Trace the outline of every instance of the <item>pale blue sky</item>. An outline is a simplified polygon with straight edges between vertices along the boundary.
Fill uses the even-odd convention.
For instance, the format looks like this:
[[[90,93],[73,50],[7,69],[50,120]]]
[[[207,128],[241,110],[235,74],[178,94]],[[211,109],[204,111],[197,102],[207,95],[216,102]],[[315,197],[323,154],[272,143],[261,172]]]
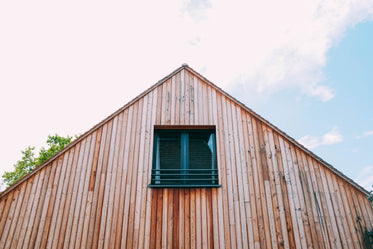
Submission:
[[[320,145],[310,149],[316,154],[351,178],[359,180],[365,187],[370,189],[373,182],[373,51],[373,22],[365,22],[357,25],[347,31],[339,42],[327,52],[327,64],[322,68],[325,78],[320,82],[333,88],[336,95],[330,100],[323,102],[311,97],[303,96],[296,88],[285,89],[270,96],[251,96],[250,93],[244,92],[240,86],[231,89],[231,94],[238,97],[247,105],[294,138],[299,139],[307,135],[318,138],[334,129],[340,135],[341,141],[328,145]]]
[[[365,187],[373,185],[373,114],[372,110],[373,20],[373,0],[308,0],[304,1],[284,0],[255,1],[239,0],[176,0],[102,1],[68,0],[61,2],[19,0],[21,1],[0,1],[0,159],[0,176],[6,170],[11,170],[12,166],[21,156],[20,151],[30,145],[43,146],[49,134],[71,135],[85,132],[146,89],[184,63],[186,63],[294,138],[300,141],[317,154],[351,178],[356,180]]]

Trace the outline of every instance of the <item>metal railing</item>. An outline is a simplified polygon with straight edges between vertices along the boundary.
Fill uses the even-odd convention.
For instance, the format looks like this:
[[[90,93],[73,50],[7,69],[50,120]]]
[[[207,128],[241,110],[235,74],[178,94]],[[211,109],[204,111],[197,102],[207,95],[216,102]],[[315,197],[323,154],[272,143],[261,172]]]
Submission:
[[[190,187],[219,187],[222,186],[218,184],[218,169],[152,169],[151,184],[150,182],[149,187]]]

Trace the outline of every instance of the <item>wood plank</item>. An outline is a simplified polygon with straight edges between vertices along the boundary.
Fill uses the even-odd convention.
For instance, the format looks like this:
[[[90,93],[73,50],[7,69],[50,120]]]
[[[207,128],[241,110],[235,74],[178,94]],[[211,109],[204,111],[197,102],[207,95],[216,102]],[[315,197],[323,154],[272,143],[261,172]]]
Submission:
[[[19,189],[18,189],[9,193],[8,197],[7,195],[7,200],[5,203],[6,206],[4,208],[3,215],[2,219],[0,223],[0,238],[2,238],[4,232],[8,232],[5,229],[5,225],[6,223],[9,219],[9,212],[14,212],[12,208],[11,208],[17,201],[17,197],[19,193]]]
[[[144,133],[144,149],[143,156],[144,158],[142,163],[144,166],[142,170],[143,174],[142,179],[141,193],[142,197],[140,218],[139,239],[139,248],[149,248],[149,245],[144,246],[147,242],[145,244],[145,238],[150,236],[150,215],[151,209],[150,189],[147,185],[150,183],[152,163],[152,157],[150,152],[152,151],[152,140],[153,136],[152,129],[153,131],[152,122],[153,118],[152,117],[154,113],[152,112],[153,100],[153,95],[149,93],[147,103],[144,107],[146,114],[145,118],[145,122],[142,133]]]
[[[274,203],[275,209],[276,225],[276,229],[278,234],[278,238],[279,246],[287,249],[290,248],[287,228],[286,223],[285,207],[281,185],[281,181],[280,178],[281,174],[279,170],[277,154],[275,140],[271,129],[267,128],[266,131],[268,142],[267,140],[268,151],[270,151],[271,159],[270,157],[271,167],[273,169],[273,173],[271,174],[271,178],[272,188],[275,189],[276,197]]]
[[[333,208],[338,226],[338,230],[340,235],[342,246],[345,248],[353,248],[352,242],[351,239],[351,235],[347,232],[345,230],[348,226],[345,216],[344,210],[340,198],[339,193],[339,189],[338,189],[336,184],[336,180],[333,176],[333,175],[328,172],[326,172],[326,177],[331,193],[331,197],[333,204]]]
[[[60,236],[58,244],[65,248],[69,248],[70,238],[72,232],[75,215],[75,210],[76,204],[81,200],[77,199],[78,197],[78,188],[82,170],[81,166],[84,155],[86,148],[86,140],[83,140],[78,149],[75,153],[74,158],[73,167],[74,171],[71,173],[75,176],[70,179],[69,183],[70,187],[71,185],[69,193],[71,193],[71,200],[69,200],[70,205],[68,209],[69,213],[67,213],[64,221],[67,223],[63,223],[62,228],[67,227],[64,229],[62,229],[63,233]],[[71,187],[73,187],[72,189],[71,191]]]
[[[180,93],[179,101],[180,103],[180,109],[176,109],[180,111],[179,123],[182,124],[184,123],[185,119],[185,70],[182,70],[180,73]],[[163,123],[164,125],[164,122]]]
[[[196,238],[197,234],[196,225],[196,189],[191,189],[190,194],[190,247],[191,249],[195,249],[196,247]]]
[[[76,243],[80,244],[81,233],[80,232],[81,228],[79,225],[82,218],[81,215],[81,207],[85,205],[85,199],[86,194],[84,191],[84,185],[87,174],[87,163],[91,148],[92,134],[85,140],[85,145],[84,152],[80,156],[77,167],[80,168],[80,173],[79,182],[76,194],[77,198],[76,204],[74,210],[74,218],[72,223],[70,239],[69,240],[69,248],[75,248]]]
[[[168,193],[169,189],[167,188],[163,189],[162,188],[163,196],[163,201],[161,209],[162,209],[162,218],[161,223],[162,221],[161,239],[161,248],[163,249],[167,247],[167,238],[168,232],[167,234],[168,224],[168,219],[167,221],[168,215],[168,197],[169,197]]]
[[[179,121],[181,120],[180,114],[181,98],[181,89],[180,78],[180,74],[176,74],[178,75],[175,75],[175,97],[174,95],[175,103],[175,119],[174,124],[177,125],[181,124],[183,122]],[[161,124],[160,122],[156,122],[156,124]],[[160,112],[157,112],[157,114],[160,114]],[[160,105],[159,101],[158,104],[159,105]]]
[[[230,150],[230,146],[229,144],[231,140],[230,135],[231,137],[231,129],[229,129],[229,122],[228,124],[229,117],[223,120],[225,129],[224,134],[224,147],[226,158],[225,156],[226,161],[225,166],[226,166],[227,188],[228,205],[229,217],[229,227],[231,243],[231,248],[237,248],[237,244],[236,230],[237,228],[235,222],[234,198],[233,179],[232,166]],[[223,112],[223,116],[229,115],[229,105],[227,108],[227,101],[223,100],[222,102]]]
[[[291,144],[287,143],[286,144],[286,150],[291,181],[293,190],[294,198],[294,202],[296,218],[299,232],[300,240],[301,243],[303,248],[307,248],[307,233],[305,227],[303,216],[303,212],[302,208],[303,204],[302,196],[299,193],[301,192],[299,180],[297,172],[298,164],[298,162],[295,153],[295,149]]]
[[[138,134],[136,131],[136,127],[138,127],[138,115],[139,105],[135,105],[133,108],[133,116],[131,122],[132,122],[130,131],[130,139],[126,139],[130,141],[125,155],[125,162],[128,162],[128,167],[126,183],[126,197],[125,202],[123,223],[122,232],[122,239],[121,246],[125,248],[131,248],[133,241],[132,242],[133,226],[133,216],[134,194],[132,190],[134,189],[136,178],[135,170],[133,166],[134,159],[136,151],[136,134]]]
[[[102,170],[100,176],[99,190],[95,218],[93,229],[92,240],[92,247],[97,249],[99,242],[99,237],[101,233],[101,229],[103,226],[101,225],[102,219],[102,213],[104,202],[104,196],[106,185],[107,176],[108,164],[112,134],[113,122],[109,122],[107,126],[105,131],[105,125],[104,127],[103,134],[105,135],[101,146],[104,145],[101,150],[102,150],[102,155],[100,151],[99,161],[98,165],[102,165]],[[131,110],[133,108],[128,108]],[[90,244],[88,242],[88,247]]]
[[[43,183],[40,190],[38,191],[39,195],[39,199],[35,199],[34,204],[32,208],[32,210],[36,210],[36,212],[34,216],[30,215],[27,227],[26,228],[25,240],[24,240],[23,244],[19,243],[19,248],[23,247],[34,248],[34,245],[37,233],[40,223],[41,216],[42,214],[43,208],[42,208],[45,200],[48,183],[50,176],[51,171],[51,167],[47,167],[43,170],[45,171],[43,178]],[[76,148],[72,148],[70,151],[70,155],[72,154],[75,149]]]
[[[12,231],[12,227],[10,232],[11,238],[8,239],[7,243],[9,243],[9,244],[4,246],[6,247],[10,247],[10,243],[11,243],[13,247],[17,247],[17,244],[23,244],[25,229],[27,226],[27,221],[29,220],[32,204],[34,200],[36,189],[40,180],[44,175],[41,171],[40,176],[33,180],[35,181],[27,181],[26,185],[27,185],[25,190],[26,192],[19,211],[20,211],[17,216],[18,216],[18,221],[13,222],[15,226],[14,231]],[[23,228],[22,230],[21,232],[21,228]]]
[[[174,209],[173,211],[174,203],[174,199],[173,201],[174,193],[175,189],[169,189],[168,193],[167,216],[166,223],[167,221],[167,233],[166,248],[170,248],[171,249],[173,244],[174,239],[173,238],[174,222],[173,224],[174,218],[173,220],[174,214]]]
[[[156,112],[155,112],[157,104],[157,91],[153,91],[152,102],[152,108],[148,108],[151,110],[152,116],[151,114],[151,119],[149,119],[150,122],[148,127],[149,131],[149,135],[148,160],[148,164],[149,166],[147,171],[148,181],[150,183],[152,165],[153,151],[153,142],[154,132],[153,125],[155,124],[156,116]],[[147,188],[147,193],[148,199],[146,208],[147,210],[145,229],[145,235],[144,248],[149,248],[152,244],[150,243],[151,231],[151,224],[150,222],[151,220],[149,216],[153,217],[152,210],[153,203],[154,199],[150,199],[151,193],[152,195],[152,190],[151,188]]]
[[[251,211],[255,209],[255,200],[253,183],[252,168],[251,158],[250,155],[249,135],[248,127],[247,114],[241,110],[241,114],[240,118],[242,126],[240,126],[240,132],[243,138],[241,142],[240,146],[243,150],[242,155],[244,161],[243,170],[243,179],[245,198],[245,206],[247,221],[248,244],[249,248],[255,248],[254,244],[255,242],[254,236],[259,242],[259,237],[258,233],[257,226],[254,227],[256,218],[254,218],[255,214]]]
[[[310,228],[309,215],[307,212],[307,208],[305,202],[305,193],[302,178],[301,179],[302,174],[299,172],[303,171],[303,162],[301,158],[299,158],[299,154],[297,154],[297,148],[295,147],[291,147],[291,154],[293,161],[294,178],[295,180],[297,193],[296,193],[299,205],[299,209],[298,215],[300,215],[302,221],[299,226],[301,234],[305,233],[304,234],[304,240],[306,244],[307,248],[313,248],[314,246],[312,242],[313,241],[312,234]]]
[[[149,106],[148,105],[149,97],[144,97],[140,130],[140,142],[139,146],[140,146],[139,150],[138,163],[133,165],[137,165],[137,180],[135,208],[134,232],[134,248],[138,248],[138,245],[141,240],[139,240],[140,235],[143,231],[140,230],[140,220],[144,215],[145,210],[144,206],[146,198],[144,195],[145,194],[143,190],[144,188],[143,184],[144,176],[146,175],[144,167],[144,162],[145,152],[147,145],[145,142],[146,128],[147,121],[149,114],[147,111]],[[169,109],[170,109],[171,96],[168,94],[168,99]],[[170,89],[167,90],[170,95]]]
[[[190,73],[189,73],[186,71],[185,70],[184,77],[184,118],[183,123],[189,125],[190,123],[190,118],[191,114],[190,109],[190,97],[191,99],[190,92]]]
[[[180,188],[178,192],[178,210],[177,210],[179,218],[178,223],[178,230],[179,232],[180,233],[172,235],[178,238],[178,247],[173,247],[175,248],[184,249],[186,243],[184,239],[185,233],[187,230],[186,226],[187,228],[186,215],[189,215],[186,213],[185,200],[185,190],[184,188]]]
[[[185,189],[181,192],[185,192],[183,197],[184,201],[184,209],[183,209],[182,210],[180,205],[180,210],[182,211],[184,210],[184,231],[183,236],[184,236],[183,241],[183,245],[180,240],[180,244],[181,248],[183,248],[187,249],[192,247],[191,244],[191,236],[194,231],[192,231],[191,224],[191,206],[192,200],[191,202],[192,197],[191,192],[194,190]],[[180,226],[180,230],[182,230],[183,228]],[[181,224],[182,220],[180,220],[180,224]]]
[[[252,121],[251,117],[249,115],[245,115],[246,120],[246,124],[248,140],[246,140],[247,144],[246,150],[248,154],[244,153],[247,157],[247,162],[249,165],[248,170],[249,182],[251,211],[253,228],[253,238],[254,248],[259,249],[261,246],[261,238],[259,229],[260,229],[259,225],[260,209],[260,204],[261,203],[257,204],[257,196],[260,198],[257,194],[258,190],[257,189],[259,186],[257,178],[257,163],[256,156],[254,139]],[[259,212],[256,211],[259,209]]]
[[[291,218],[293,229],[296,248],[301,248],[301,242],[298,227],[297,215],[295,211],[296,207],[295,194],[292,186],[293,182],[288,164],[291,160],[290,154],[288,149],[285,146],[284,142],[281,137],[280,139],[279,137],[279,143],[282,154],[283,152],[282,163],[284,171],[284,175],[286,184],[287,194],[289,199],[289,203]]]
[[[214,239],[214,248],[218,249],[225,247],[224,232],[224,228],[222,204],[222,188],[215,189],[215,187],[212,191],[213,207],[213,217]],[[221,116],[221,112],[217,110],[220,106],[219,107],[216,91],[212,91],[212,103],[213,121],[212,123],[216,125],[216,141],[219,141],[220,141],[220,132],[219,119]],[[221,155],[220,149],[219,142],[217,142],[216,148],[217,158],[217,167],[219,175],[218,177],[220,185],[222,182],[222,171],[220,159],[220,153]],[[194,108],[193,111],[194,114]],[[193,90],[194,92],[194,87]]]
[[[330,193],[327,181],[326,181],[324,169],[318,167],[320,173],[320,177],[322,184],[325,196],[326,204],[325,206],[329,216],[330,220],[330,224],[328,227],[330,232],[329,235],[332,236],[331,240],[332,247],[338,248],[342,247],[338,231],[337,224],[335,218],[335,216],[331,200]]]
[[[45,248],[52,248],[52,243],[54,242],[58,242],[58,237],[59,231],[58,231],[61,218],[62,214],[58,220],[60,212],[64,210],[59,206],[64,204],[64,197],[62,193],[62,192],[64,185],[65,178],[70,176],[65,176],[68,172],[67,168],[71,168],[67,166],[67,165],[69,157],[69,153],[67,151],[63,156],[62,154],[60,158],[56,167],[62,168],[60,170],[59,176],[59,180],[56,184],[56,189],[55,187],[56,195],[56,201],[54,204],[54,209],[52,214],[51,227],[49,233],[47,243],[47,247]]]
[[[102,217],[101,226],[102,228],[100,232],[98,246],[101,248],[109,248],[109,246],[112,246],[112,242],[111,235],[112,237],[111,227],[113,220],[112,211],[113,213],[113,206],[114,198],[116,183],[116,177],[117,167],[116,162],[118,154],[119,145],[120,141],[119,140],[122,126],[120,126],[121,120],[120,121],[121,116],[117,116],[113,121],[113,128],[111,136],[110,150],[106,178],[104,197],[102,212]]]
[[[242,248],[248,248],[247,227],[246,220],[247,220],[246,215],[244,204],[245,198],[243,186],[243,172],[242,167],[245,167],[245,163],[243,158],[241,156],[242,152],[241,149],[243,146],[239,144],[241,138],[242,138],[243,134],[239,132],[239,127],[241,124],[240,109],[236,106],[232,104],[232,121],[233,139],[235,163],[232,165],[235,165],[235,170],[234,174],[236,175],[238,199],[237,211],[237,223],[239,224],[241,232]]]
[[[129,165],[128,164],[129,152],[129,148],[131,139],[133,115],[133,109],[124,112],[124,117],[122,126],[123,141],[121,141],[121,146],[123,146],[119,156],[120,157],[119,162],[120,171],[119,175],[120,179],[120,184],[117,191],[118,191],[120,195],[119,202],[119,207],[117,211],[117,218],[118,216],[116,228],[114,248],[120,248],[124,238],[122,237],[127,236],[127,231],[123,231],[124,224],[127,220],[128,208],[126,212],[126,202],[127,204],[127,209],[129,204],[126,200],[127,198],[129,201],[129,194],[127,194],[127,181],[129,178],[127,175]]]
[[[0,248],[10,248],[11,243],[13,242],[13,238],[14,232],[16,228],[19,217],[22,213],[22,206],[23,202],[26,202],[32,187],[36,185],[32,183],[35,181],[37,182],[37,179],[33,179],[29,182],[26,182],[20,186],[17,198],[17,205],[13,206],[9,216],[8,215],[8,220],[6,223],[2,237],[0,241]]]
[[[136,196],[137,176],[137,169],[136,165],[138,165],[139,155],[140,141],[136,136],[133,145],[133,151],[130,158],[129,165],[133,169],[131,175],[131,191],[130,206],[128,220],[129,228],[128,232],[127,245],[129,248],[133,248],[134,243],[136,244],[135,238],[134,234],[136,233],[134,229],[135,229],[135,221],[136,209],[135,211]],[[138,102],[138,111],[136,120],[136,124],[137,125],[133,126],[135,135],[139,134],[142,120],[141,119],[142,116],[140,110],[142,110],[143,103],[143,99]]]
[[[360,208],[359,201],[357,197],[356,192],[352,189],[347,189],[347,191],[345,192],[349,193],[349,197],[354,210],[356,215],[354,218],[355,218],[355,228],[360,236],[359,235],[360,243],[360,247],[362,248],[367,247],[368,242],[366,237],[365,234],[366,231],[365,230],[366,227],[365,222],[362,218],[363,216],[362,211]]]
[[[180,241],[179,232],[179,216],[180,212],[179,205],[179,193],[180,189],[174,189],[173,194],[173,214],[174,214],[172,218],[173,218],[172,222],[173,226],[172,236],[172,243],[171,248],[179,248],[179,239]]]
[[[60,157],[52,163],[52,167],[56,169],[55,172],[55,176],[53,182],[51,182],[49,187],[51,192],[51,193],[46,213],[45,221],[42,234],[40,247],[42,248],[46,248],[48,240],[48,238],[52,223],[54,217],[52,216],[53,212],[56,202],[58,186],[61,176],[61,170],[62,158]]]
[[[5,216],[4,213],[5,208],[8,198],[4,197],[5,198],[1,198],[0,201],[0,224],[3,218],[6,219],[4,216]]]
[[[90,169],[89,177],[87,177],[88,183],[88,189],[85,190],[88,192],[87,204],[87,208],[84,214],[84,219],[82,227],[83,227],[82,234],[83,232],[80,247],[82,248],[86,248],[88,243],[90,243],[91,239],[89,236],[89,231],[90,223],[95,221],[91,218],[91,214],[95,209],[95,205],[97,202],[97,196],[94,195],[93,191],[95,187],[99,154],[100,150],[102,131],[102,129],[98,129],[94,137],[96,137],[93,144],[94,148],[92,149],[93,155],[88,164],[93,166],[91,170]]]
[[[99,194],[101,193],[100,189],[102,180],[101,176],[102,176],[104,168],[103,164],[104,154],[104,149],[106,142],[107,130],[108,126],[105,126],[100,129],[97,132],[96,144],[95,153],[93,161],[93,166],[90,178],[89,188],[89,192],[93,192],[92,202],[92,206],[91,211],[89,215],[89,224],[87,228],[87,237],[86,242],[83,242],[83,246],[92,247],[94,240],[94,229],[95,221],[99,219],[95,216],[99,206]],[[96,239],[96,243],[98,242]]]
[[[229,218],[228,195],[228,190],[226,162],[227,160],[225,150],[225,143],[221,142],[218,142],[217,149],[220,153],[219,152],[218,156],[219,180],[222,186],[219,190],[219,208],[221,213],[223,213],[223,222],[220,222],[220,227],[223,229],[220,234],[224,234],[223,238],[225,243],[224,248],[231,248],[230,225]],[[218,118],[217,135],[217,139],[219,138],[221,139],[216,141],[225,141],[225,123],[223,118],[224,100],[220,96],[217,100],[217,104],[218,108],[217,112]]]
[[[176,94],[176,84],[179,82],[176,82],[176,78],[174,75],[171,79],[171,83],[170,89],[171,87],[170,100],[170,124],[173,125],[175,124],[176,108],[176,101],[177,103]],[[150,124],[153,125],[154,123]]]
[[[315,196],[315,190],[313,185],[311,169],[310,168],[309,163],[306,158],[306,155],[299,150],[297,150],[299,160],[303,160],[302,161],[304,169],[303,179],[303,183],[305,187],[305,196],[306,200],[307,214],[309,217],[309,222],[313,240],[314,248],[325,248],[324,240],[318,212],[314,196]]]
[[[281,231],[279,208],[278,207],[278,198],[277,200],[278,194],[275,185],[274,172],[274,168],[272,158],[275,157],[275,152],[271,150],[269,138],[267,131],[267,127],[264,125],[262,125],[262,133],[265,152],[265,156],[267,161],[268,176],[268,180],[264,182],[268,210],[269,224],[271,235],[272,248],[278,248],[278,245],[284,244]]]
[[[158,203],[158,197],[159,189],[152,189],[151,194],[151,215],[150,230],[149,247],[147,248],[154,249],[156,248],[156,241],[157,227],[157,223],[158,215],[157,217],[158,209],[157,211]]]
[[[163,225],[162,227],[164,217],[163,216],[163,196],[164,190],[162,189],[160,189],[156,191],[158,191],[157,204],[157,210],[156,225],[157,223],[156,230],[156,239],[155,244],[156,244],[155,248],[158,249],[160,249],[162,245],[162,239],[163,229]]]
[[[92,194],[89,190],[89,186],[91,179],[91,174],[95,152],[97,133],[93,133],[90,139],[90,142],[87,138],[87,149],[83,163],[83,167],[86,169],[82,173],[84,176],[84,181],[81,177],[81,185],[78,191],[81,191],[81,197],[80,201],[83,203],[80,206],[79,214],[79,218],[77,221],[77,234],[75,242],[75,248],[81,247],[82,244],[86,244],[86,241],[88,229],[88,224],[84,225],[85,221],[87,223],[89,219],[91,206],[92,202]]]
[[[70,178],[74,179],[74,172],[75,168],[73,163],[74,155],[79,154],[75,152],[76,148],[74,147],[67,151],[64,155],[64,161],[62,167],[66,170],[64,179],[62,183],[60,183],[62,186],[60,196],[60,207],[56,215],[56,219],[55,224],[57,224],[53,236],[54,237],[52,247],[55,248],[58,246],[58,242],[62,240],[60,236],[61,230],[62,228],[63,232],[66,227],[66,220],[64,216],[69,211],[68,209],[70,204],[71,196],[67,190],[68,186],[73,185],[68,182],[72,179]],[[46,182],[43,184],[47,184],[47,180]]]
[[[215,248],[219,248],[217,243],[217,247],[214,246],[214,236],[215,232],[214,232],[216,229],[213,224],[213,217],[212,205],[214,205],[212,201],[212,189],[210,188],[206,190],[207,192],[207,213],[208,229],[208,233],[207,231],[208,237],[208,248],[211,249]],[[214,187],[213,189],[215,189]]]
[[[66,199],[63,210],[63,214],[61,214],[61,219],[63,216],[62,223],[59,227],[60,230],[58,236],[56,239],[58,244],[57,248],[62,248],[64,241],[65,234],[70,211],[71,211],[70,206],[73,195],[71,194],[73,191],[74,182],[78,160],[79,154],[80,154],[81,142],[69,150],[70,157],[69,158],[69,167],[71,170],[70,176],[66,178],[68,187],[68,190],[63,189],[62,195],[66,196]],[[43,210],[40,216],[40,221],[37,227],[33,233],[30,242],[30,248],[36,248],[37,242],[36,237],[39,233],[35,233],[41,229],[44,223],[43,216],[45,220],[46,208],[42,209],[42,203],[47,200],[50,193],[50,188],[42,195],[45,196],[44,201],[41,202],[38,209],[42,210]],[[44,184],[48,184],[46,186],[50,184],[52,174],[53,173],[49,172],[47,180]],[[42,188],[47,190],[47,186]]]
[[[118,244],[120,243],[120,239],[116,236],[119,231],[122,227],[117,225],[119,218],[120,220],[119,211],[120,189],[122,177],[123,163],[123,147],[125,142],[124,138],[125,134],[125,128],[126,128],[123,124],[124,113],[118,114],[118,128],[115,137],[115,143],[113,148],[114,152],[112,164],[113,164],[111,180],[110,185],[111,185],[109,197],[108,211],[108,217],[106,225],[105,232],[104,247],[107,248],[115,246],[118,248]]]
[[[208,217],[207,208],[206,188],[202,188],[200,193],[201,193],[200,197],[201,201],[200,208],[201,211],[200,212],[201,218],[200,216],[201,224],[200,222],[201,232],[201,248],[206,249],[208,248],[208,232],[209,232],[208,228],[208,224],[207,217]],[[197,231],[198,233],[198,228]]]
[[[12,247],[16,248],[23,248],[29,245],[31,233],[33,230],[33,226],[35,231],[37,230],[38,222],[40,218],[41,213],[41,209],[37,208],[38,204],[43,202],[44,198],[43,198],[45,193],[44,189],[46,189],[47,181],[46,179],[49,175],[50,169],[48,170],[47,168],[40,171],[39,176],[39,180],[35,189],[31,195],[30,200],[27,207],[26,212],[28,214],[25,218],[20,233],[14,234],[22,239],[16,246],[16,243],[13,243]],[[37,184],[34,182],[35,186]]]
[[[347,238],[350,242],[349,244],[350,248],[359,248],[358,243],[358,237],[354,228],[354,223],[352,219],[352,213],[350,208],[348,205],[348,203],[345,191],[345,187],[342,180],[337,178],[335,178],[335,187],[339,187],[340,199],[340,205],[342,205],[344,212],[343,216],[346,220],[346,224],[345,228],[348,233],[349,238]]]
[[[257,163],[256,164],[256,168],[254,168],[254,181],[256,181],[255,186],[257,186],[256,191],[258,219],[261,246],[264,247],[270,248],[271,244],[270,233],[269,229],[266,229],[268,222],[265,193],[264,182],[264,178],[262,172],[262,161],[261,148],[258,131],[259,133],[260,123],[256,120],[252,119],[253,139],[254,144],[255,148],[254,150],[256,158]]]
[[[309,162],[312,163],[313,167],[313,171],[314,173],[318,191],[315,195],[315,200],[317,204],[319,213],[320,213],[320,219],[322,223],[324,232],[324,238],[326,242],[328,248],[332,248],[333,247],[333,243],[332,241],[334,240],[329,213],[327,205],[326,196],[325,192],[324,191],[324,186],[321,179],[320,171],[319,166],[317,162],[311,161]]]

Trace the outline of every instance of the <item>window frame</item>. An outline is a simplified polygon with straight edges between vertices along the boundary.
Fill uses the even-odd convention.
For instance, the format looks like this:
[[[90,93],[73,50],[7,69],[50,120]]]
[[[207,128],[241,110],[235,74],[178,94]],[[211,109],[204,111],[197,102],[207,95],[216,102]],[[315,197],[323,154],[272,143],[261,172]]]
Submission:
[[[148,186],[152,188],[205,188],[222,187],[219,183],[219,174],[217,158],[216,131],[215,126],[186,126],[180,125],[174,126],[166,125],[162,126],[154,125],[153,146],[153,157],[150,183]],[[189,147],[189,137],[191,133],[203,132],[204,131],[209,131],[214,135],[212,138],[213,142],[211,170],[210,168],[203,169],[189,169],[189,158],[190,154]],[[158,137],[160,133],[174,132],[180,135],[180,168],[176,169],[160,169],[159,146],[159,141]],[[161,170],[168,171],[180,171],[179,178],[176,178],[175,181],[181,181],[177,184],[162,182],[161,176],[162,178]],[[190,181],[198,181],[198,176],[202,175],[206,175],[208,179],[201,179],[201,181],[211,181],[211,184],[200,184],[202,183],[191,184]],[[203,173],[210,170],[209,174]],[[202,174],[198,174],[198,170],[202,172]],[[185,181],[181,180],[181,176],[185,179]],[[193,175],[195,175],[196,179],[193,179]],[[174,173],[176,177],[178,173]]]

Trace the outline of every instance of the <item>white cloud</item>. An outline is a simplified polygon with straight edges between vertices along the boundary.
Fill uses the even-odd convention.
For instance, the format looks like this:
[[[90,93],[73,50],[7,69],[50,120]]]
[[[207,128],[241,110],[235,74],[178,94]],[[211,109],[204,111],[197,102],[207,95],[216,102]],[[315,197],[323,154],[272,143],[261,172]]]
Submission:
[[[243,0],[231,1],[211,1],[211,8],[204,10],[205,18],[196,29],[201,39],[198,54],[205,56],[206,62],[197,62],[198,65],[202,64],[207,66],[207,72],[213,80],[223,84],[228,84],[232,82],[239,82],[252,92],[253,88],[262,93],[269,93],[290,87],[297,87],[306,95],[317,98],[322,101],[327,101],[335,97],[335,90],[325,85],[320,85],[321,80],[326,79],[321,70],[326,65],[328,49],[340,40],[345,30],[364,20],[372,20],[373,14],[373,0],[357,1],[353,0],[341,1],[328,0],[312,1],[296,1],[290,0],[267,2],[248,2]]]
[[[333,129],[322,136],[320,137],[316,137],[309,135],[307,135],[299,139],[298,142],[302,144],[306,147],[310,149],[311,149],[324,145],[330,145],[339,143],[343,141],[343,137],[341,133],[339,131],[338,127],[334,127]]]
[[[373,129],[372,131],[369,131],[363,132],[364,137],[365,136],[369,136],[373,135]]]
[[[363,168],[356,178],[353,180],[356,182],[360,185],[366,189],[370,190],[372,189],[373,181],[373,166],[371,165]]]
[[[324,102],[325,102],[331,99],[335,96],[335,91],[329,87],[320,85],[316,85],[318,86],[311,86],[310,88],[310,92],[309,92],[311,96],[319,97],[320,100]]]
[[[371,131],[366,131],[361,134],[363,135],[359,135],[355,137],[358,139],[363,138],[373,135],[373,130]]]

